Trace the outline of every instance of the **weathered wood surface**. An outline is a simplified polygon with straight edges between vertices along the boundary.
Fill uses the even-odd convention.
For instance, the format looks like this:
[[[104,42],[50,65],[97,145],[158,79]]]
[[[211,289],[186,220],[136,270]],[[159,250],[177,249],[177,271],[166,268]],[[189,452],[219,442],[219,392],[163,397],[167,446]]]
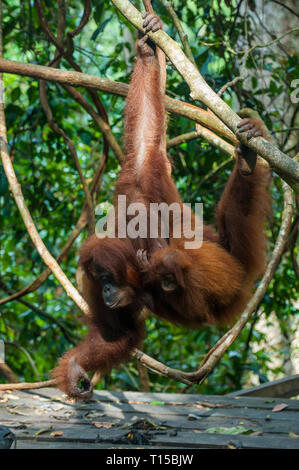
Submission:
[[[247,396],[270,397],[283,397],[287,398],[299,395],[299,374],[291,376],[286,377],[277,380],[265,383],[264,384],[230,393],[228,396]]]
[[[0,393],[0,423],[9,427],[17,435],[17,448],[73,449],[78,448],[146,448],[258,448],[299,449],[299,400],[263,398],[173,394],[104,391],[96,392],[92,401],[75,403],[68,400],[56,389],[45,389],[28,392]],[[274,411],[281,403],[288,405],[279,411]]]

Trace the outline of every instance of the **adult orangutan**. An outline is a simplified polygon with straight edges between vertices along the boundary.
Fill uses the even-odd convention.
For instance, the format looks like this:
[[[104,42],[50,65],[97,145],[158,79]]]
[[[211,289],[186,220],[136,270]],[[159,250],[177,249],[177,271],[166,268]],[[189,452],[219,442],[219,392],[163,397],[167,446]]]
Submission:
[[[52,373],[53,378],[56,378],[58,387],[71,397],[86,399],[92,395],[92,386],[86,371],[110,371],[112,366],[116,366],[128,359],[131,351],[142,341],[144,334],[144,322],[138,314],[146,301],[136,254],[136,250],[142,248],[150,252],[166,244],[167,240],[146,238],[136,240],[118,237],[118,227],[121,222],[128,222],[125,209],[118,219],[116,225],[116,238],[99,238],[95,235],[88,238],[81,249],[79,263],[84,268],[83,285],[83,295],[91,307],[91,316],[87,320],[89,331],[84,341],[76,347],[65,353]],[[165,133],[165,118],[164,105],[160,89],[160,73],[153,49],[145,43],[148,38],[146,34],[137,43],[137,57],[125,108],[125,139],[126,157],[115,189],[115,212],[118,213],[118,195],[126,195],[126,209],[130,204],[142,202],[147,209],[152,201],[163,202],[166,190],[170,195],[171,199],[180,202],[180,198],[173,182],[168,188],[168,179],[162,177],[168,173],[169,164],[162,154],[161,138]],[[146,18],[144,22],[147,31],[157,31],[161,26],[160,19],[155,16]],[[150,171],[151,179],[147,178]]]
[[[236,149],[236,165],[227,184],[217,209],[218,233],[208,226],[204,226],[202,247],[186,250],[184,236],[174,238],[171,218],[169,236],[150,237],[149,208],[151,203],[178,204],[183,210],[183,204],[169,172],[169,165],[163,145],[165,130],[165,117],[164,96],[161,91],[159,66],[153,45],[145,34],[137,43],[137,57],[125,108],[125,140],[126,158],[116,185],[115,198],[116,214],[118,210],[118,196],[126,195],[126,209],[137,203],[142,203],[147,210],[147,229],[145,238],[120,238],[117,227],[116,238],[99,238],[95,235],[87,239],[81,250],[79,261],[85,272],[83,293],[91,308],[92,314],[89,320],[89,332],[82,344],[69,351],[62,357],[53,373],[59,387],[70,396],[85,399],[91,396],[93,388],[86,372],[99,370],[105,372],[127,360],[133,348],[138,346],[144,335],[143,323],[138,314],[145,304],[157,315],[179,324],[195,326],[203,322],[221,322],[234,317],[241,311],[251,293],[254,282],[263,270],[265,255],[265,239],[263,227],[269,204],[268,186],[269,171],[255,162],[257,156],[244,145],[239,144]],[[239,124],[239,132],[248,131],[247,138],[263,135],[260,123],[246,119]],[[144,28],[155,33],[161,26],[161,21],[154,15],[145,14]],[[117,221],[129,223],[133,220],[124,212]]]

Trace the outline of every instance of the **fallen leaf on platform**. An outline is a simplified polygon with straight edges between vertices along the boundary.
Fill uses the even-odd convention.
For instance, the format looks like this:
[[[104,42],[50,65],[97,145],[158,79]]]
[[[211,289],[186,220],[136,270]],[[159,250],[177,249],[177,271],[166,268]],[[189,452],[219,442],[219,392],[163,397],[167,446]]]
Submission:
[[[42,428],[37,431],[34,433],[34,437],[36,437],[40,435],[41,434],[43,434],[51,431],[53,427],[51,426],[47,428]]]
[[[288,405],[284,403],[279,404],[275,405],[273,409],[272,408],[272,412],[277,412],[281,411],[287,407],[288,407]]]
[[[49,435],[52,437],[61,436],[63,435],[63,431],[59,430],[55,431],[54,431]]]
[[[93,425],[98,428],[104,428],[108,429],[112,427],[115,424],[111,422],[99,422],[95,421],[91,423]]]

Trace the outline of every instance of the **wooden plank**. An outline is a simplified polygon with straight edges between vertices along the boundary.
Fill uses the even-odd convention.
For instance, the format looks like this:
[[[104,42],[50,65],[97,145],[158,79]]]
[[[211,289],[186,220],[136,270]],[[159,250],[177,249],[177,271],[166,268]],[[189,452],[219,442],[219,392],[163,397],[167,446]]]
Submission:
[[[112,404],[99,404],[73,405],[70,408],[63,403],[58,404],[51,402],[39,404],[39,403],[18,402],[18,404],[8,404],[2,407],[0,415],[2,421],[8,421],[17,420],[21,423],[32,422],[47,422],[52,419],[52,420],[76,423],[107,418],[112,418],[119,421],[126,419],[128,421],[133,420],[135,416],[152,417],[161,421],[169,420],[178,422],[185,421],[189,419],[203,422],[210,419],[242,421],[255,422],[259,423],[265,422],[278,426],[288,426],[294,425],[298,430],[299,420],[299,413],[285,409],[279,412],[275,412],[271,410],[264,410],[224,408],[202,409],[192,406],[180,407],[177,413],[175,407],[159,406],[150,405],[122,404],[115,406]]]
[[[107,445],[107,443],[102,444],[98,443],[93,443],[71,442],[66,443],[64,442],[57,442],[49,443],[49,441],[31,441],[19,441],[16,448],[19,449],[75,449],[86,449],[90,450],[95,449],[116,450],[121,449],[141,449],[141,448],[146,450],[169,449],[169,446],[166,447],[162,446],[157,447],[157,446],[139,446],[132,445],[128,446],[118,445]],[[181,449],[181,447],[172,446],[171,449]]]
[[[166,426],[173,429],[186,430],[198,430],[205,431],[211,428],[229,428],[241,426],[252,431],[261,431],[271,434],[278,434],[288,436],[290,432],[295,435],[299,435],[299,425],[298,418],[290,421],[267,420],[267,421],[242,418],[234,418],[223,416],[213,416],[202,418],[195,420],[191,420],[186,416],[181,417],[171,416],[164,416],[162,422],[159,415],[138,414],[134,416],[123,413],[117,417],[106,416],[89,420],[85,420],[80,417],[67,420],[57,419],[53,416],[43,416],[30,421],[16,417],[2,416],[0,423],[6,425],[13,431],[21,426],[26,426],[28,430],[34,426],[37,429],[48,428],[52,425],[54,430],[66,424],[74,426],[83,425],[92,426],[92,421],[103,422],[111,422],[116,428],[125,424],[132,424],[138,419],[151,419],[158,425]]]
[[[299,374],[291,376],[286,377],[277,380],[265,383],[261,385],[246,389],[244,389],[225,395],[229,397],[244,396],[267,397],[283,397],[287,398],[299,395]]]
[[[166,419],[173,416],[177,418],[185,417],[192,413],[199,419],[210,416],[222,418],[259,420],[285,421],[290,423],[298,420],[298,412],[290,410],[289,407],[294,400],[284,400],[288,406],[283,411],[276,413],[272,411],[274,403],[267,403],[267,409],[243,408],[235,408],[231,405],[218,403],[213,409],[206,406],[202,406],[200,402],[184,405],[172,403],[171,405],[145,404],[135,401],[130,403],[104,402],[91,401],[84,403],[74,403],[62,401],[59,402],[47,400],[43,398],[36,400],[34,396],[27,397],[26,394],[12,394],[12,400],[2,404],[2,419],[10,419],[19,416],[20,423],[27,421],[29,415],[31,420],[42,420],[44,415],[51,414],[59,419],[63,419],[64,413],[68,419],[74,412],[78,419],[83,419],[85,415],[92,412],[104,415],[108,417],[117,417],[121,418],[124,412],[129,420],[135,414],[140,414],[144,416],[151,416]],[[59,413],[59,408],[63,409]]]
[[[228,408],[199,408],[195,406],[187,406],[151,405],[135,403],[90,403],[83,404],[67,404],[68,409],[76,412],[81,418],[90,413],[96,413],[104,415],[107,417],[119,417],[124,412],[128,417],[141,414],[148,417],[155,416],[162,420],[170,416],[181,417],[186,417],[191,413],[198,419],[209,416],[218,417],[227,417],[239,419],[263,420],[261,421],[269,420],[290,422],[298,420],[299,413],[289,410],[288,407],[279,412],[274,412],[268,409],[240,408],[226,407]],[[55,415],[56,413],[55,408],[52,408],[54,402],[45,403],[39,406],[36,402],[32,404],[21,402],[17,404],[7,404],[3,410],[2,419],[7,419],[7,413],[23,422],[29,419],[28,418],[37,420],[44,415],[50,414]],[[60,406],[65,406],[62,402]]]
[[[299,449],[299,440],[294,438],[294,439],[278,436],[275,438],[272,436],[229,435],[215,434],[194,433],[188,432],[190,433],[184,433],[182,441],[182,436],[177,436],[165,438],[161,437],[153,438],[153,442],[159,442],[159,444],[171,447],[174,446],[181,446],[181,448],[233,448],[264,449],[262,448],[271,449]]]
[[[38,429],[50,427],[51,423],[57,430],[57,426],[65,424],[80,425],[84,424],[89,425],[94,421],[100,422],[104,421],[113,423],[116,426],[133,423],[137,419],[148,419],[153,420],[158,424],[162,424],[173,428],[205,430],[214,427],[233,427],[241,425],[247,429],[266,432],[270,433],[287,434],[291,433],[299,435],[299,422],[297,413],[292,413],[288,419],[281,420],[279,417],[283,411],[276,413],[273,412],[268,414],[265,419],[249,418],[244,417],[244,413],[240,416],[228,416],[225,409],[220,413],[200,416],[197,409],[186,407],[186,413],[182,415],[173,414],[161,414],[159,409],[154,411],[151,409],[146,408],[146,412],[142,412],[134,410],[134,413],[124,411],[123,407],[114,409],[108,406],[105,412],[99,411],[95,409],[77,409],[65,412],[65,407],[61,404],[53,404],[56,406],[62,406],[62,409],[55,411],[51,410],[51,402],[46,404],[46,408],[30,407],[19,406],[13,407],[9,412],[7,408],[2,408],[0,416],[1,423],[9,427],[13,430],[16,426],[23,425],[30,429],[33,425]]]
[[[255,416],[249,411],[253,409],[256,417],[261,417],[266,416],[278,404],[285,403],[287,406],[282,419],[291,418],[290,413],[299,411],[298,400],[276,399],[246,398],[237,398],[223,399],[223,397],[211,397],[217,400],[205,396],[205,400],[197,400],[192,397],[203,397],[201,396],[191,395],[192,399],[188,401],[189,395],[185,401],[171,401],[163,400],[163,395],[159,394],[160,400],[156,400],[156,396],[151,400],[149,394],[135,393],[129,396],[130,400],[125,400],[124,397],[117,396],[109,397],[105,394],[105,400],[103,400],[102,392],[96,392],[94,399],[88,402],[78,402],[76,403],[63,400],[65,399],[60,400],[61,396],[56,394],[52,397],[60,399],[55,403],[62,403],[71,409],[95,409],[105,411],[108,405],[114,409],[118,409],[122,408],[124,411],[141,412],[149,407],[154,413],[156,409],[163,414],[177,412],[177,414],[185,414],[189,412],[184,409],[194,406],[199,410],[196,412],[202,416],[226,409],[234,409],[233,414],[237,416],[245,409],[250,416]],[[34,395],[30,395],[18,392],[18,396],[22,402],[30,403],[36,406],[36,400],[34,400]],[[45,396],[39,394],[35,396],[40,398],[43,402]]]
[[[168,447],[195,448],[209,447],[218,448],[227,448],[230,446],[237,448],[258,448],[281,449],[299,449],[299,439],[278,435],[276,436],[264,434],[256,436],[246,435],[240,434],[236,435],[230,434],[210,434],[192,430],[181,432],[179,430],[175,436],[170,430],[164,431],[138,431],[138,437],[145,440],[138,443],[133,441],[131,445],[152,445]],[[99,429],[89,426],[82,426],[63,425],[58,429],[63,431],[63,435],[59,437],[50,437],[50,429],[47,436],[45,433],[34,438],[34,432],[39,431],[35,428],[26,431],[20,430],[17,434],[17,448],[21,442],[26,440],[32,442],[47,442],[49,448],[55,448],[56,444],[64,442],[66,448],[74,442],[79,442],[85,445],[95,443],[110,446],[117,446],[122,445],[130,447],[130,438],[126,437],[129,432],[133,437],[137,436],[136,431],[105,429]]]
[[[47,448],[69,448],[91,448],[95,446],[132,448],[133,443],[125,444],[123,438],[128,432],[145,434],[148,439],[144,445],[170,448],[226,448],[230,446],[249,448],[276,448],[299,449],[299,440],[294,437],[299,434],[299,408],[296,400],[273,400],[249,397],[239,398],[232,397],[174,394],[155,394],[135,392],[119,392],[101,391],[95,393],[95,399],[86,403],[66,401],[62,394],[53,388],[36,392],[14,392],[10,394],[0,394],[0,422],[8,426],[17,435],[18,443],[27,448],[42,448],[44,441]],[[167,427],[163,429],[155,427],[149,431],[136,430],[135,421],[142,418],[155,421],[158,426],[162,424]],[[220,428],[235,428],[226,431],[235,431],[236,426],[241,426],[250,432],[256,431],[262,434],[255,436],[239,434],[233,435],[222,434]],[[283,402],[288,406],[281,411],[274,412],[272,407]],[[62,436],[50,436],[51,432],[59,430],[63,432]],[[92,422],[106,422],[105,426],[96,427]],[[122,429],[121,424],[132,424],[130,428]],[[217,428],[217,434],[207,433],[212,428]],[[41,428],[47,432],[40,433]],[[112,426],[107,428],[107,422]]]
[[[120,402],[137,401],[145,403],[150,403],[154,401],[158,401],[171,404],[172,402],[176,406],[178,402],[183,405],[195,403],[208,403],[225,405],[225,404],[236,407],[246,407],[270,409],[282,401],[274,398],[266,399],[255,397],[248,398],[228,395],[218,396],[210,395],[188,394],[157,393],[127,392],[120,392],[103,390],[101,391],[96,390],[93,398],[102,402]],[[24,395],[36,395],[47,398],[62,398],[63,394],[56,389],[46,388],[42,390],[21,392]],[[288,400],[288,409],[299,410],[299,400]]]

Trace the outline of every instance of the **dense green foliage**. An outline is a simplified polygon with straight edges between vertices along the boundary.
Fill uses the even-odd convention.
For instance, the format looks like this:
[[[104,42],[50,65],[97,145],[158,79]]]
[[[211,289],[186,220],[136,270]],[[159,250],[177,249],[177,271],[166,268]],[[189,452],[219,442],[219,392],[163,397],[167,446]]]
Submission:
[[[51,130],[40,103],[38,80],[5,74],[5,107],[10,153],[24,196],[41,237],[53,255],[58,255],[80,215],[84,201],[84,193],[73,161],[64,140]],[[0,336],[6,341],[6,360],[11,369],[24,381],[47,379],[59,356],[72,345],[86,330],[79,321],[80,312],[51,275],[39,289],[19,300],[0,305]],[[253,20],[242,16],[239,9],[241,2],[174,0],[173,4],[187,34],[197,66],[215,92],[240,73],[241,59],[233,53],[251,46],[256,39],[261,44],[272,39],[265,31],[264,39],[257,37]],[[289,150],[290,132],[278,132],[295,123],[296,112],[289,100],[292,80],[297,77],[295,52],[285,44],[281,47],[257,49],[248,57],[246,87],[241,81],[224,93],[223,98],[234,110],[250,106],[257,110],[283,150]],[[131,25],[119,14],[108,0],[93,0],[91,20],[74,40],[73,58],[84,72],[128,83],[134,56],[133,44],[136,33]],[[0,264],[1,282],[14,293],[31,282],[44,270],[44,265],[32,244],[9,190],[3,169],[0,165]],[[201,179],[228,156],[200,139],[170,149],[174,165],[174,178],[185,202],[204,202],[205,221],[213,222],[213,213],[232,167],[230,162],[200,186]],[[272,368],[270,351],[255,348],[266,337],[254,327],[257,319],[255,315],[206,382],[200,388],[194,387],[191,391],[220,394],[241,388],[252,371],[262,381],[266,381]],[[208,327],[196,332],[176,327],[152,317],[147,323],[148,334],[143,348],[146,353],[174,368],[194,369],[209,349],[226,329]],[[6,0],[3,5],[4,58],[22,62],[48,65],[55,55],[55,47],[51,45],[41,27],[32,1]],[[75,143],[84,175],[89,182],[98,166],[103,147],[102,136],[92,119],[68,94],[60,85],[48,81],[47,88],[49,101],[55,121]],[[298,298],[299,282],[294,270],[296,249],[294,240],[290,244],[273,279],[258,313],[268,316],[274,311],[284,337],[291,336],[290,319],[296,315],[295,302]],[[100,92],[101,99],[108,113],[110,125],[115,138],[121,145],[123,132],[122,113],[125,99]],[[132,361],[104,379],[102,386],[123,389],[139,389],[136,363]],[[273,216],[267,225],[271,250],[279,229],[283,201],[280,180],[275,176],[273,180]],[[120,167],[111,149],[98,201],[111,201],[115,183]],[[190,103],[189,88],[173,67],[167,66],[167,94]],[[74,285],[78,250],[88,233],[84,230],[60,265]],[[193,121],[174,115],[169,115],[168,138],[194,130]],[[83,10],[83,0],[67,1],[66,31],[71,31],[79,23]],[[183,385],[150,373],[151,391],[180,391]],[[42,0],[43,10],[54,35],[57,29],[57,1]],[[154,5],[164,24],[168,34],[178,41],[178,35],[165,9],[158,0]],[[249,12],[261,28],[252,0]],[[288,106],[291,116],[287,122],[282,118],[284,106]],[[59,68],[72,69],[63,58]],[[286,98],[283,103],[277,101],[283,94]],[[1,289],[1,299],[9,294]],[[89,100],[85,89],[81,93]]]

